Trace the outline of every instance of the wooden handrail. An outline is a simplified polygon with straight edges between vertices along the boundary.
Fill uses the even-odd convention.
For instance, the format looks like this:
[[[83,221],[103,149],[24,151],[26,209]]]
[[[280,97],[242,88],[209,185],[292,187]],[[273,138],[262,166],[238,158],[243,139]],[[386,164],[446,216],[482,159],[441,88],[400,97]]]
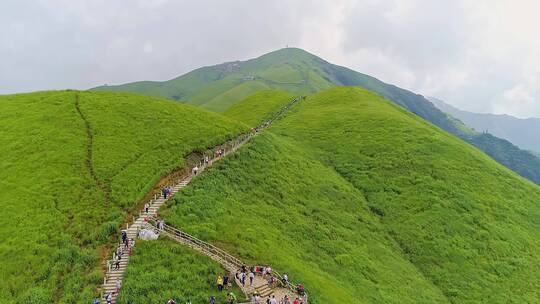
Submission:
[[[241,134],[221,144],[203,152],[201,157],[190,158],[186,167],[168,176],[167,185],[171,186],[179,184],[183,181],[189,182],[194,175],[191,171],[194,166],[198,166],[201,170],[210,165],[216,160],[235,151],[241,146],[252,138],[255,132]],[[214,258],[216,257],[220,259],[220,263],[226,265],[228,269],[234,268],[239,269],[246,264],[239,259],[233,256],[227,252],[215,246],[168,225],[164,225],[162,232],[174,238],[178,238],[188,245],[193,247]],[[305,97],[298,97],[293,100],[284,107],[272,115],[270,119],[265,121],[254,129],[258,132],[267,128],[278,119],[296,103]],[[161,191],[157,188],[160,184],[157,184],[149,191],[147,196],[153,197],[148,202],[151,206],[161,197]],[[115,261],[115,253],[112,259],[104,261],[107,268],[103,284],[105,286],[112,270],[112,266]],[[296,287],[289,283],[286,287],[294,292]],[[141,210],[138,219],[144,218],[147,214]],[[224,153],[216,157],[216,152],[222,149]],[[276,274],[283,283],[283,278],[277,272]],[[142,226],[137,226],[137,235],[139,230]],[[126,223],[126,231],[129,227],[129,223]],[[101,290],[101,298],[103,298],[103,290]],[[137,221],[133,217],[133,224]],[[155,218],[149,219],[155,222]],[[146,224],[153,228],[148,222]],[[116,295],[112,298],[116,300]],[[119,243],[119,247],[123,245]]]
[[[169,225],[165,224],[163,225],[163,229],[158,229],[157,227],[149,223],[152,222],[156,223],[156,218],[152,217],[147,224],[153,229],[155,229],[160,232],[164,232],[165,234],[170,235],[176,236],[188,242],[193,244],[198,247],[202,251],[208,253],[213,253],[219,257],[222,261],[231,265],[238,269],[245,265],[249,267],[239,259],[235,257],[227,252],[211,244],[201,240],[191,235]],[[293,293],[297,293],[297,286],[293,285],[289,280],[285,281],[283,276],[278,272],[273,270],[272,273],[273,276],[277,277],[279,284],[293,292]],[[304,291],[304,303],[308,303],[308,294]]]
[[[165,233],[171,234],[189,242],[199,247],[205,251],[212,253],[222,258],[226,262],[240,268],[245,264],[241,260],[237,258],[225,251],[211,244],[201,240],[193,236],[171,226],[164,224],[163,226],[163,230],[157,229],[156,225],[151,225],[152,228]],[[154,222],[155,222],[155,218],[153,218],[148,220]]]

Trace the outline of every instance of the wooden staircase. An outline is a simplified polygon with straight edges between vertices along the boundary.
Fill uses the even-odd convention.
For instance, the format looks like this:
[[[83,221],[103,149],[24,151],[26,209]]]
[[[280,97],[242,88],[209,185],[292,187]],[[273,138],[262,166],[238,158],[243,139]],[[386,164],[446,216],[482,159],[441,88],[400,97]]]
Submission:
[[[155,218],[151,218],[145,226],[149,229],[154,229],[156,233],[166,236],[203,254],[209,257],[213,260],[221,264],[229,273],[234,274],[240,271],[243,265],[248,269],[252,268],[247,264],[225,251],[209,243],[203,241],[187,233],[166,224],[163,225],[163,229],[158,229],[156,223]],[[273,271],[272,275],[278,279],[277,282],[270,286],[267,282],[266,278],[259,274],[255,276],[253,287],[249,283],[249,278],[246,278],[246,282],[245,286],[235,277],[236,283],[249,300],[252,295],[258,293],[263,299],[275,294],[277,299],[282,299],[286,294],[289,298],[300,297],[292,284],[283,284],[283,278],[280,274]],[[303,303],[307,304],[307,296],[304,296]]]
[[[165,225],[165,229],[159,232],[208,256],[222,265],[229,271],[234,273],[244,264],[238,259],[224,251],[172,227]],[[139,232],[142,228],[149,227],[148,220],[155,219],[159,208],[184,187],[187,186],[194,176],[193,172],[181,179],[176,184],[170,185],[172,190],[166,200],[161,194],[154,195],[154,199],[148,202],[149,206],[148,212],[141,210],[136,218],[134,217],[131,225],[127,224],[125,231],[128,239],[136,240]],[[101,287],[101,298],[106,304],[105,297],[109,292],[112,296],[112,303],[115,303],[118,296],[117,289],[117,281],[121,287],[129,262],[129,255],[127,252],[122,255],[118,269],[114,269],[114,264],[117,250],[124,248],[124,243],[119,242],[113,255],[113,259],[107,261],[107,268],[103,283]],[[212,155],[206,163],[202,158],[197,165],[199,174],[216,161],[223,157],[233,153],[251,139],[256,133],[252,132],[247,134],[243,134],[212,149],[208,155]],[[262,284],[259,282],[256,287],[243,287],[237,280],[237,282],[246,296],[258,291],[260,295],[272,293],[282,293],[272,289],[265,289],[263,285],[265,280],[261,278],[257,278],[256,282],[262,280]],[[259,132],[270,126],[274,121],[280,117],[302,98],[295,99],[276,113],[273,117],[256,128],[256,131]],[[215,156],[218,149],[224,150],[223,154],[219,156]],[[290,285],[287,289],[291,289]]]

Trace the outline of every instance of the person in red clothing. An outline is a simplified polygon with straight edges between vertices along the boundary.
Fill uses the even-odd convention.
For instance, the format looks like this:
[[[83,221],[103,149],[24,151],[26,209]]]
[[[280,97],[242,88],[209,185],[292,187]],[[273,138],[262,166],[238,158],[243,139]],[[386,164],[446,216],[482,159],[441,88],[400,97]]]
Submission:
[[[297,299],[296,297],[295,300],[294,299],[293,304],[300,304],[299,301],[298,297]]]

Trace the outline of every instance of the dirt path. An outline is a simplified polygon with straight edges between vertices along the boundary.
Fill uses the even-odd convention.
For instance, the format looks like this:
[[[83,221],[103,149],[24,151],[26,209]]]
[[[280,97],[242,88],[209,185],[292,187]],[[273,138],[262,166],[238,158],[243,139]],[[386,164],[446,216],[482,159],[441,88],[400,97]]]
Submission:
[[[93,131],[90,123],[86,117],[82,112],[80,106],[80,98],[79,94],[75,94],[75,107],[80,117],[84,123],[87,135],[87,154],[85,164],[89,173],[96,185],[104,194],[106,204],[111,203],[111,191],[110,186],[100,180],[97,176],[95,172],[93,161]]]

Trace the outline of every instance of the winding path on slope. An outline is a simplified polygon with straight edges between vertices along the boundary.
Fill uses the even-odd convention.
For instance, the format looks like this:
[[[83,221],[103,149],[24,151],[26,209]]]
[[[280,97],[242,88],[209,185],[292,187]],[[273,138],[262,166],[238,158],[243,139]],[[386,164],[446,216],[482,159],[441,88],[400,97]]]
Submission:
[[[198,174],[223,157],[233,153],[250,140],[256,133],[250,133],[241,135],[207,151],[190,169],[188,174],[183,176],[173,176],[169,185],[173,190],[166,200],[159,191],[165,185],[158,183],[149,194],[153,199],[148,202],[149,206],[148,213],[144,209],[140,211],[138,216],[133,218],[131,225],[127,223],[125,231],[128,239],[136,240],[139,232],[142,228],[158,229],[151,225],[154,221],[160,207],[183,188],[187,186],[194,176],[191,169],[196,166],[199,168]],[[163,229],[159,229],[160,234],[167,236],[180,243],[186,245],[218,262],[228,271],[234,274],[243,266],[247,265],[229,253],[184,232],[168,225],[164,225]],[[275,284],[269,285],[264,277],[256,274],[253,286],[247,283],[245,287],[237,280],[235,281],[247,298],[256,293],[264,297],[274,294],[278,300],[287,295],[293,300],[296,295],[295,286],[289,283],[283,283],[283,277],[273,270],[273,276],[279,280]],[[117,295],[117,284],[121,287],[129,262],[129,254],[122,254],[118,269],[112,265],[117,261],[116,252],[124,250],[124,244],[119,242],[111,260],[107,260],[107,269],[101,291],[101,297],[104,301],[107,294],[112,294],[112,303],[116,303]],[[279,118],[302,98],[295,99],[288,104],[257,128],[258,132],[264,130]],[[219,149],[224,151],[223,155],[216,156]],[[304,302],[307,303],[307,294]],[[208,161],[204,161],[206,156]]]
[[[80,105],[80,98],[79,94],[75,94],[75,107],[78,114],[84,124],[87,135],[87,154],[85,163],[88,171],[92,179],[95,183],[98,188],[103,192],[106,204],[111,201],[111,193],[110,186],[103,182],[98,178],[94,168],[93,155],[93,132],[92,127],[89,121],[81,110]]]

